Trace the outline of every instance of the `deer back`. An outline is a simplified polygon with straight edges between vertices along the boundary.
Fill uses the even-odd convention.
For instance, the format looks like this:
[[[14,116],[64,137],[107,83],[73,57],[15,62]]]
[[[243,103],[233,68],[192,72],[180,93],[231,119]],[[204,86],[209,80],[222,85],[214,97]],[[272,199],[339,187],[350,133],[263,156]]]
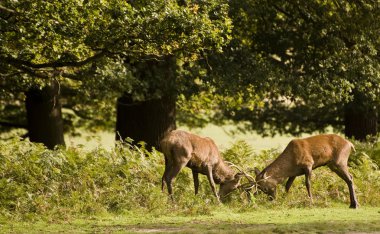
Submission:
[[[334,160],[348,159],[352,144],[348,141],[341,137],[335,134],[323,134],[302,139],[298,139],[291,141],[286,149],[285,149],[283,154],[288,155],[292,158],[295,165],[311,165],[315,168],[325,165],[330,162]]]
[[[302,168],[308,166],[312,167],[312,169],[325,165],[334,160],[343,160],[347,162],[352,145],[350,142],[335,134],[323,134],[302,139],[295,139],[290,142],[278,158],[277,158],[268,166],[263,171],[267,171],[267,176],[277,177],[282,180],[287,177],[296,176],[302,173]]]
[[[185,158],[190,160],[193,165],[209,164],[214,165],[218,163],[220,159],[220,155],[217,147],[213,141],[209,138],[205,138],[180,130],[174,130],[169,133],[165,136],[161,142],[161,149],[165,156],[170,160],[174,160],[176,161],[181,158]]]

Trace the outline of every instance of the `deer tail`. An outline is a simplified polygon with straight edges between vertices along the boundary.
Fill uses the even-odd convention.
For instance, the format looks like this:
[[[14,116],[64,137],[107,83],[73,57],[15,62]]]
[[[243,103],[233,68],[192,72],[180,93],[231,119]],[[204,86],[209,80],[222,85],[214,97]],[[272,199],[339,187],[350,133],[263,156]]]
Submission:
[[[350,142],[349,142],[352,150],[354,151],[352,152],[356,152],[355,146]]]

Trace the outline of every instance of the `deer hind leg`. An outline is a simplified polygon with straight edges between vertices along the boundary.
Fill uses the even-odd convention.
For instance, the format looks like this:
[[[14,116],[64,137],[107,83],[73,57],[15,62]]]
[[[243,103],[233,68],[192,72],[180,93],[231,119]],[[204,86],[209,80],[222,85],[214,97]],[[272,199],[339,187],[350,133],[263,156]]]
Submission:
[[[311,167],[307,167],[306,169],[305,167],[305,183],[309,198],[310,198],[311,202],[313,202],[313,200],[311,192],[311,181],[312,169]]]
[[[162,177],[162,184],[161,189],[163,193],[164,191],[164,187],[166,183],[166,178],[169,171],[171,167],[171,164],[169,163],[167,158],[165,156],[165,168],[164,173]]]
[[[168,169],[167,173],[164,173],[164,178],[163,178],[167,185],[169,195],[173,201],[173,198],[172,193],[173,195],[172,188],[172,183],[174,179],[180,171],[186,164],[186,162],[184,163],[175,163],[171,165]]]
[[[294,177],[289,177],[289,178],[286,183],[285,188],[286,192],[289,192],[289,190],[296,177],[297,176],[292,176]]]
[[[198,193],[199,183],[199,179],[198,174],[199,176],[198,172],[197,172],[193,169],[192,168],[193,179],[194,181],[195,195],[199,194]]]
[[[333,164],[328,167],[334,172],[341,178],[345,181],[349,189],[350,197],[350,208],[358,208],[359,205],[358,204],[354,189],[354,185],[352,176],[351,175],[348,171],[348,168],[346,164]]]

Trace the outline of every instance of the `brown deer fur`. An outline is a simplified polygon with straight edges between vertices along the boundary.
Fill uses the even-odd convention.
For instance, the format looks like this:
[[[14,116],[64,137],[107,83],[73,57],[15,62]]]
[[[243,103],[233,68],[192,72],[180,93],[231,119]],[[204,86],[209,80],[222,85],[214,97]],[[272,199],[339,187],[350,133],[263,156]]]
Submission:
[[[310,179],[313,169],[326,165],[347,183],[350,195],[350,208],[358,208],[358,203],[355,195],[352,176],[349,174],[347,164],[351,149],[355,149],[352,143],[337,135],[333,134],[324,134],[301,139],[292,140],[278,158],[275,160],[261,172],[256,168],[256,181],[259,188],[273,198],[276,196],[276,185],[288,178],[288,180],[285,186],[286,192],[288,192],[296,176],[305,175],[306,181],[306,186],[309,197],[312,199],[312,195],[310,189]]]
[[[168,133],[161,141],[160,148],[165,157],[165,170],[162,179],[162,190],[164,189],[164,185],[167,184],[168,193],[172,198],[172,181],[183,167],[187,166],[192,170],[195,190],[196,195],[198,192],[199,183],[198,174],[200,173],[206,175],[208,179],[213,192],[217,199],[225,196],[239,186],[242,173],[237,173],[224,162],[215,143],[209,138],[205,138],[180,130],[175,130]],[[220,184],[220,188],[219,193],[216,192],[215,184]]]

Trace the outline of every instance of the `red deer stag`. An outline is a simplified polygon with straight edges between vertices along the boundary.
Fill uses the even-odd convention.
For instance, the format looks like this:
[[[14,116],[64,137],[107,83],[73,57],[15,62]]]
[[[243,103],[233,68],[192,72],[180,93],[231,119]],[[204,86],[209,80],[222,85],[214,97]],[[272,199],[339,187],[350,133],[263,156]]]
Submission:
[[[288,192],[296,176],[305,175],[307,192],[312,201],[312,195],[310,189],[310,179],[313,169],[326,165],[347,183],[350,195],[350,208],[358,208],[358,203],[354,192],[353,177],[349,174],[347,164],[351,149],[355,150],[355,149],[352,143],[335,134],[324,134],[301,139],[292,140],[278,158],[275,160],[261,172],[255,167],[257,187],[267,194],[273,199],[276,197],[276,185],[283,182],[287,177],[288,179],[285,186],[286,192]]]
[[[181,130],[174,130],[165,135],[165,137],[161,140],[160,147],[165,157],[165,170],[162,179],[162,192],[166,183],[170,197],[173,199],[172,194],[172,182],[173,180],[183,167],[188,166],[192,171],[196,195],[198,192],[199,183],[198,174],[200,173],[206,175],[208,179],[213,192],[220,202],[220,197],[224,197],[231,192],[239,187],[241,178],[245,176],[251,181],[254,179],[251,177],[232,164],[231,166],[236,167],[241,171],[236,173],[222,158],[217,147],[212,139],[208,138],[204,138]],[[219,193],[216,192],[215,184],[220,184],[220,188]]]

